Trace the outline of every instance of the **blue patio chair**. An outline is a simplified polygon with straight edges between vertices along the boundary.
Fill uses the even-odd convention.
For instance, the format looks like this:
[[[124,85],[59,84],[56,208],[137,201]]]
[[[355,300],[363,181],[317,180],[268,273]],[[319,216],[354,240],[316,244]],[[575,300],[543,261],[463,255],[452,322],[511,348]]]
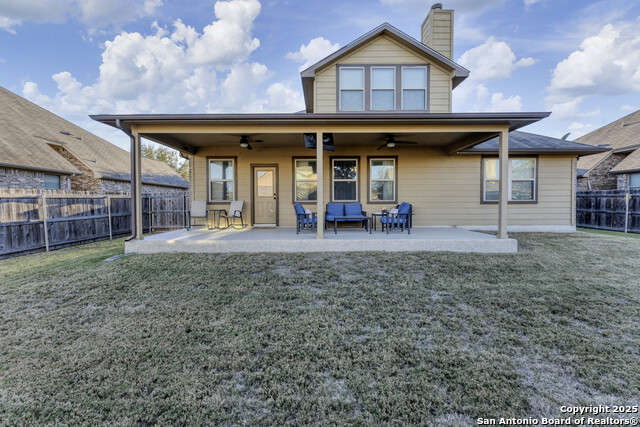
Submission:
[[[408,234],[410,234],[412,223],[412,205],[406,202],[402,202],[398,207],[398,213],[394,216],[387,216],[379,218],[384,231],[385,226],[388,235],[390,228],[401,229],[399,230],[404,231],[405,227],[408,231]]]
[[[311,218],[308,217],[309,214],[306,213],[304,207],[299,203],[294,204],[294,208],[296,215],[296,235],[302,230],[314,230],[317,225],[317,218],[315,213],[313,213]]]

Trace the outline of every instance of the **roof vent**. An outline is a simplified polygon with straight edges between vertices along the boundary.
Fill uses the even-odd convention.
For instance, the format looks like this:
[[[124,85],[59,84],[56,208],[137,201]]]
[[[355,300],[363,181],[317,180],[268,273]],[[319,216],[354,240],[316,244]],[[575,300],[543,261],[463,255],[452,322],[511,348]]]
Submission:
[[[432,10],[435,9],[442,9],[442,3],[436,3],[434,4],[433,4],[431,8]]]

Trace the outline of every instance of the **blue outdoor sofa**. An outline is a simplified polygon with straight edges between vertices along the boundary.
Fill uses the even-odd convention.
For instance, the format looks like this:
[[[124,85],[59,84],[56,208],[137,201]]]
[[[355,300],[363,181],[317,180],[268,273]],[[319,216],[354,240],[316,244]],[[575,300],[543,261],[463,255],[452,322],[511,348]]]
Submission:
[[[364,210],[363,212],[361,203],[357,202],[351,203],[328,203],[325,215],[325,222],[324,227],[326,230],[328,223],[343,222],[362,222],[364,227],[368,227],[368,219],[367,214]],[[346,216],[351,218],[335,218],[338,217],[344,217]]]

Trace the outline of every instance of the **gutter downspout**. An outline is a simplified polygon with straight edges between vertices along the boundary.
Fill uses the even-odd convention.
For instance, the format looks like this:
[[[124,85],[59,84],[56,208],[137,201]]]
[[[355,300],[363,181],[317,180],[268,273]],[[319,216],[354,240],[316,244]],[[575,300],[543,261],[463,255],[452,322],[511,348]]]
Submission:
[[[135,222],[136,212],[137,208],[138,208],[136,200],[137,200],[136,187],[134,183],[135,158],[134,154],[135,146],[135,138],[133,134],[125,128],[122,124],[121,119],[117,118],[116,121],[116,127],[122,131],[128,136],[130,137],[130,147],[131,169],[131,175],[130,179],[131,187],[131,230],[132,235],[124,240],[128,242],[135,239],[136,235],[136,220]]]

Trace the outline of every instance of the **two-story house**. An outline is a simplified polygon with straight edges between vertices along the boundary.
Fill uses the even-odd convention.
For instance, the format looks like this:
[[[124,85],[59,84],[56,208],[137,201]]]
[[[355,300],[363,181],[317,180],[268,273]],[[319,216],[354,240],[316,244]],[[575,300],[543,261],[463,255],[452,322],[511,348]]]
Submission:
[[[546,112],[452,113],[452,92],[471,72],[453,61],[453,12],[435,4],[421,26],[421,42],[385,23],[301,72],[306,111],[289,114],[223,114],[105,115],[91,116],[96,120],[131,133],[134,156],[139,157],[139,138],[144,137],[189,154],[192,167],[192,209],[228,208],[230,200],[245,200],[245,219],[252,226],[295,226],[296,218],[291,204],[300,202],[318,215],[317,238],[323,238],[324,211],[328,202],[359,202],[369,214],[405,202],[413,204],[413,227],[449,226],[498,230],[498,238],[507,238],[507,225],[510,230],[553,231],[575,231],[576,158],[581,154],[601,152],[601,148],[515,131],[550,115]]]

